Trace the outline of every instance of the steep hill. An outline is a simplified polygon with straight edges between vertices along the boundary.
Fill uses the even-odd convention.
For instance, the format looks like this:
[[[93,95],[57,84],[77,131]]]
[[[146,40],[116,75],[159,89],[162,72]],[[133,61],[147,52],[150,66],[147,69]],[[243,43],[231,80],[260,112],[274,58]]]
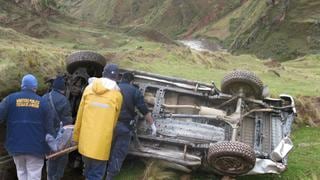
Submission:
[[[149,0],[145,1],[137,0],[130,0],[126,1],[120,0],[59,0],[59,6],[62,11],[74,17],[85,20],[89,20],[97,22],[101,24],[121,28],[127,27],[150,29],[157,31],[172,38],[178,39],[185,38],[205,38],[210,40],[214,43],[220,42],[226,48],[233,52],[254,54],[262,58],[270,58],[282,61],[291,59],[311,53],[318,53],[320,49],[319,45],[320,37],[319,32],[320,2],[317,0],[245,0],[199,0],[195,1],[167,0],[160,1],[156,0]]]
[[[260,57],[265,58],[272,58],[278,60],[287,60],[310,53],[319,53],[320,48],[319,44],[320,40],[320,2],[316,0],[302,0],[296,1],[284,0],[275,1],[275,4],[268,4],[263,1],[248,1],[242,6],[200,32],[197,34],[204,36],[217,38],[222,41],[231,50],[235,52],[255,54]]]
[[[236,0],[231,0],[227,1],[221,0],[199,0],[195,1],[173,0],[126,0],[128,1],[118,0],[58,0],[62,10],[71,16],[82,19],[90,20],[112,26],[140,26],[155,29],[171,37],[175,37],[184,33],[190,35],[196,30],[206,25],[206,23],[217,20],[240,5],[240,1]]]
[[[23,72],[34,72],[41,77],[45,76],[53,75],[57,69],[63,70],[64,62],[64,57],[71,52],[84,49],[98,51],[107,57],[108,59],[116,61],[125,67],[134,68],[164,74],[183,77],[209,82],[213,80],[219,85],[220,81],[226,72],[236,68],[245,69],[255,71],[270,88],[275,95],[284,92],[296,95],[317,95],[320,91],[319,80],[319,56],[306,56],[294,61],[279,63],[273,60],[263,61],[249,55],[234,56],[224,52],[216,52],[216,53],[192,51],[186,48],[171,44],[158,43],[150,41],[146,38],[137,36],[133,37],[122,32],[115,32],[115,29],[106,28],[100,24],[90,23],[84,20],[75,19],[59,15],[51,15],[35,13],[32,11],[32,7],[28,9],[20,4],[27,1],[17,3],[10,1],[0,0],[1,4],[0,11],[0,20],[1,24],[0,31],[0,50],[1,70],[0,85],[6,88],[0,88],[3,94],[18,87],[18,79]],[[261,5],[260,9],[265,9],[265,7],[258,3],[254,5]],[[19,67],[19,70],[10,70],[14,67]]]

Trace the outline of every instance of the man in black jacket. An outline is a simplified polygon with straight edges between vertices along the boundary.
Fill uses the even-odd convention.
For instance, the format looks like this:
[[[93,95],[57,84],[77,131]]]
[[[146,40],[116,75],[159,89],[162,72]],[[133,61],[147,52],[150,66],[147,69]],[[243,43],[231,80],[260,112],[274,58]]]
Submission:
[[[43,97],[49,105],[51,110],[52,110],[55,118],[54,117],[53,123],[55,131],[55,136],[56,138],[57,134],[61,127],[67,125],[72,124],[73,120],[72,117],[71,108],[70,104],[68,100],[64,95],[66,87],[65,86],[65,81],[63,77],[59,76],[53,81],[52,90],[48,93],[43,96]],[[50,180],[60,180],[63,176],[65,167],[66,167],[68,160],[68,154],[64,154],[64,155],[51,159],[47,161],[47,179]]]
[[[106,180],[112,180],[114,176],[119,173],[123,162],[128,152],[130,142],[133,134],[131,125],[131,121],[135,118],[136,114],[135,109],[136,108],[143,114],[148,124],[150,124],[152,129],[152,134],[155,135],[156,133],[156,128],[154,124],[154,121],[144,101],[144,98],[142,94],[132,83],[134,79],[134,75],[129,72],[123,74],[121,81],[119,85],[123,97],[123,101],[119,118],[117,124],[114,136],[112,149],[109,162],[108,161],[107,175]]]

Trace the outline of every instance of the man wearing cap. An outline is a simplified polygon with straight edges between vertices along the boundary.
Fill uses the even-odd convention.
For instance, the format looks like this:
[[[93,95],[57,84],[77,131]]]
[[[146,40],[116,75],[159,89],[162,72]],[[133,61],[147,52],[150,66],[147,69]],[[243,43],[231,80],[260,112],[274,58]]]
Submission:
[[[107,64],[104,69],[102,78],[91,78],[89,84],[84,90],[78,111],[73,136],[73,140],[78,143],[78,150],[82,157],[84,164],[84,175],[87,180],[101,180],[103,177],[106,169],[106,165],[109,158],[110,151],[114,127],[115,127],[120,112],[122,101],[122,96],[115,80],[118,78],[118,66],[114,64]]]
[[[73,123],[71,108],[70,104],[68,100],[64,95],[66,87],[64,78],[62,76],[58,76],[53,82],[52,86],[52,90],[48,93],[46,93],[43,97],[47,102],[49,104],[50,108],[53,112],[54,116],[53,124],[55,132],[54,137],[56,137],[58,132],[62,126],[64,126],[69,125]],[[47,179],[50,180],[60,180],[63,176],[65,167],[66,167],[68,160],[68,154],[65,154],[58,157],[51,159],[47,161]]]
[[[114,176],[119,173],[123,162],[127,154],[129,149],[129,145],[133,134],[132,122],[137,114],[134,109],[136,109],[144,116],[147,122],[151,127],[153,136],[156,134],[156,128],[154,124],[154,121],[144,101],[144,98],[141,92],[132,83],[134,79],[134,75],[130,72],[127,72],[122,75],[121,81],[119,85],[123,96],[123,102],[120,114],[119,119],[116,126],[112,149],[109,162],[108,163],[106,180],[112,180]]]
[[[5,121],[7,129],[5,146],[8,152],[13,158],[16,166],[17,174],[19,180],[40,180],[45,155],[49,149],[45,140],[46,133],[53,134],[52,115],[49,109],[46,101],[36,94],[37,87],[38,85],[37,80],[33,75],[29,74],[23,77],[21,85],[21,91],[8,95],[0,104],[0,122]]]

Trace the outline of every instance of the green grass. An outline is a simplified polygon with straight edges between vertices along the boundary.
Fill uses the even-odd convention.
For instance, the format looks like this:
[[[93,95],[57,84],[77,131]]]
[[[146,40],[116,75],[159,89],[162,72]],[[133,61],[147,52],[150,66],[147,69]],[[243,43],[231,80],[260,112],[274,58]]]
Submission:
[[[218,87],[225,74],[235,69],[246,69],[255,72],[270,89],[272,94],[276,96],[281,93],[285,93],[295,95],[304,95],[317,96],[320,91],[320,84],[318,83],[320,79],[320,55],[315,55],[303,57],[298,60],[281,63],[279,67],[268,67],[264,65],[267,60],[259,60],[255,56],[247,55],[236,56],[221,52],[213,53],[200,53],[191,51],[186,48],[146,41],[143,37],[131,37],[122,33],[118,33],[111,29],[107,29],[100,25],[98,26],[94,24],[79,20],[69,19],[62,17],[55,17],[46,21],[46,25],[51,33],[41,39],[32,38],[10,29],[0,28],[0,70],[7,75],[0,77],[0,81],[5,82],[8,77],[16,78],[14,70],[7,70],[19,62],[26,61],[19,54],[26,54],[30,61],[39,61],[46,58],[47,62],[55,67],[47,69],[40,66],[33,68],[25,68],[19,71],[20,73],[29,71],[34,72],[42,78],[45,69],[45,75],[54,75],[54,69],[64,69],[64,57],[74,51],[83,50],[91,50],[99,52],[114,62],[118,63],[123,67],[137,69],[167,75],[202,81],[210,83],[214,81]],[[251,2],[244,4],[244,8],[248,6],[248,13],[252,15],[251,20],[247,25],[251,26],[257,16],[253,16],[262,13],[265,6],[265,2]],[[233,13],[238,17],[243,16],[243,7],[241,7]],[[2,84],[6,90],[9,84]],[[16,80],[13,86],[18,87]],[[274,72],[276,72],[281,75],[278,77]],[[229,15],[224,18],[230,20]],[[35,60],[31,60],[34,55]],[[260,8],[255,9],[256,6]]]
[[[267,60],[259,60],[255,56],[247,55],[234,56],[224,52],[208,53],[200,53],[192,51],[186,48],[146,41],[142,38],[136,38],[117,33],[104,29],[90,26],[80,27],[74,24],[60,23],[59,27],[57,23],[49,23],[49,27],[58,33],[43,39],[36,39],[21,34],[13,30],[4,28],[0,28],[0,65],[0,69],[5,75],[0,78],[0,82],[6,82],[8,77],[17,79],[15,70],[9,69],[17,65],[21,68],[18,72],[34,72],[42,78],[43,74],[53,76],[56,69],[62,70],[64,65],[64,57],[74,51],[83,49],[96,51],[111,58],[112,61],[118,63],[123,67],[147,71],[155,73],[201,81],[209,83],[213,81],[220,88],[220,83],[225,74],[235,69],[245,69],[255,72],[270,89],[272,94],[276,96],[281,93],[285,93],[293,95],[304,95],[315,96],[319,94],[320,90],[320,55],[315,55],[307,56],[294,61],[290,61],[279,64],[279,67],[269,67],[264,64]],[[38,65],[32,68],[28,67],[28,63]],[[12,87],[18,87],[17,80],[15,80]],[[273,71],[277,72],[281,76],[279,78]],[[1,84],[5,87],[9,87],[9,84]],[[8,92],[7,89],[1,89],[0,91]],[[18,64],[27,61],[27,63]]]
[[[196,53],[190,53],[182,50],[182,53],[176,52],[168,52],[166,56],[160,53],[160,57],[150,60],[140,61],[129,59],[122,60],[120,64],[125,67],[137,69],[152,72],[171,76],[180,77],[211,83],[213,80],[219,88],[222,79],[226,74],[234,69],[246,69],[254,72],[261,78],[264,83],[268,85],[273,95],[278,95],[282,93],[285,93],[293,95],[306,95],[315,96],[319,94],[320,90],[320,85],[317,83],[320,79],[319,73],[320,65],[320,56],[309,56],[304,58],[300,61],[291,61],[281,64],[281,66],[277,68],[269,68],[263,64],[265,62],[248,55],[234,56],[227,54],[221,54],[217,53],[214,55],[206,54],[208,55],[200,55]],[[277,71],[280,75],[279,77],[272,71]]]
[[[311,178],[312,175],[316,175],[320,178],[320,155],[319,157],[320,149],[320,132],[318,128],[303,127],[295,131],[292,136],[293,141],[295,145],[294,151],[290,154],[289,161],[288,171],[283,174],[284,177],[300,177],[301,180],[305,177]]]

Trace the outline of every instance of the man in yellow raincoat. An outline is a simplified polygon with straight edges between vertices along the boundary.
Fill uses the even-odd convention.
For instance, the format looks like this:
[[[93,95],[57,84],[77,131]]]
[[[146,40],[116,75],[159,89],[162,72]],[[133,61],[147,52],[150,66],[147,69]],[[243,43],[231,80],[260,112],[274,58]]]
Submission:
[[[113,131],[120,113],[122,102],[122,96],[119,88],[115,80],[117,79],[119,70],[117,65],[113,64],[107,64],[104,69],[102,78],[95,78],[91,79],[89,84],[85,89],[80,104],[77,115],[73,137],[74,141],[78,143],[78,151],[82,156],[84,164],[84,175],[87,180],[98,180],[102,179],[106,169],[106,165],[109,158],[110,150],[112,141]]]

